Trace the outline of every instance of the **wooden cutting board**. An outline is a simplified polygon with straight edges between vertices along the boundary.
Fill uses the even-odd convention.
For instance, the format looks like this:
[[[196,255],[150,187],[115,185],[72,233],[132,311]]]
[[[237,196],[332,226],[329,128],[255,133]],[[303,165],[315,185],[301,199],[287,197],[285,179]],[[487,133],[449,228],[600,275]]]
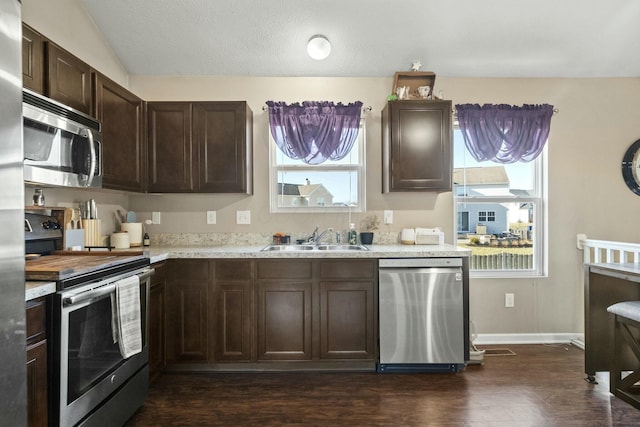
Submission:
[[[34,259],[25,261],[25,275],[27,280],[61,280],[81,274],[88,273],[95,270],[106,268],[144,257],[142,256],[94,255],[48,255]]]

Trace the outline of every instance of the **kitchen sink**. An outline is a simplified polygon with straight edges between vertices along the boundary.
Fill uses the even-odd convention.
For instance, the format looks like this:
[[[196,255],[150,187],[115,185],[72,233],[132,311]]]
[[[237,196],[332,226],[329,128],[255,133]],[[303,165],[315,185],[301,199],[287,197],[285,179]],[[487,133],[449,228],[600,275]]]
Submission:
[[[326,245],[318,245],[317,248],[318,250],[333,251],[367,251],[369,250],[366,246],[362,245],[340,244],[330,244]]]
[[[262,251],[308,251],[312,250],[329,251],[366,251],[370,250],[366,246],[360,245],[338,244],[322,244],[318,245],[308,244],[280,245],[271,244],[262,249]]]
[[[271,244],[262,249],[262,251],[306,251],[315,249],[316,247],[315,245],[305,244],[285,245],[287,244],[281,245],[277,245]]]

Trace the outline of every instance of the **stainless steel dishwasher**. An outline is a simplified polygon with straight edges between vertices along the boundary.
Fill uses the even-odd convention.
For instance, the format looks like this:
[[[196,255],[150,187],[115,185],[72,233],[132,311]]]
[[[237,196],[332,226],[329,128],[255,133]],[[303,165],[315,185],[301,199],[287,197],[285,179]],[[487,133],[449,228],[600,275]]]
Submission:
[[[410,258],[406,259],[379,259],[379,308],[380,358],[377,368],[377,372],[458,372],[465,367],[465,301],[463,289],[463,279],[462,260],[458,258]]]

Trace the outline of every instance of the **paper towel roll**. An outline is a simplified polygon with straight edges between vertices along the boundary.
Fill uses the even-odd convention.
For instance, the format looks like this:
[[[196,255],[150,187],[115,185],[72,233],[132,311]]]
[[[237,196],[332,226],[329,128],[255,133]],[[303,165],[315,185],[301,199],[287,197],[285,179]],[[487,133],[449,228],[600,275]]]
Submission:
[[[121,230],[128,232],[130,244],[131,248],[132,247],[142,246],[142,239],[143,235],[142,230],[143,230],[142,223],[138,222],[133,222],[129,223],[121,223]]]

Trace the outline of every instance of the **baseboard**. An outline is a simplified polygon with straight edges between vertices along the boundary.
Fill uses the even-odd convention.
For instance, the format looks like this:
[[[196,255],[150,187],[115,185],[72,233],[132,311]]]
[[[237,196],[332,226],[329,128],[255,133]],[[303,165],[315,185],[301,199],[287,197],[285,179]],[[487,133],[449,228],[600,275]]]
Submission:
[[[476,345],[512,344],[544,344],[567,343],[572,343],[576,342],[576,346],[580,347],[579,343],[583,342],[583,334],[579,333],[540,333],[530,334],[525,333],[523,334],[477,334],[477,336],[473,342]]]

